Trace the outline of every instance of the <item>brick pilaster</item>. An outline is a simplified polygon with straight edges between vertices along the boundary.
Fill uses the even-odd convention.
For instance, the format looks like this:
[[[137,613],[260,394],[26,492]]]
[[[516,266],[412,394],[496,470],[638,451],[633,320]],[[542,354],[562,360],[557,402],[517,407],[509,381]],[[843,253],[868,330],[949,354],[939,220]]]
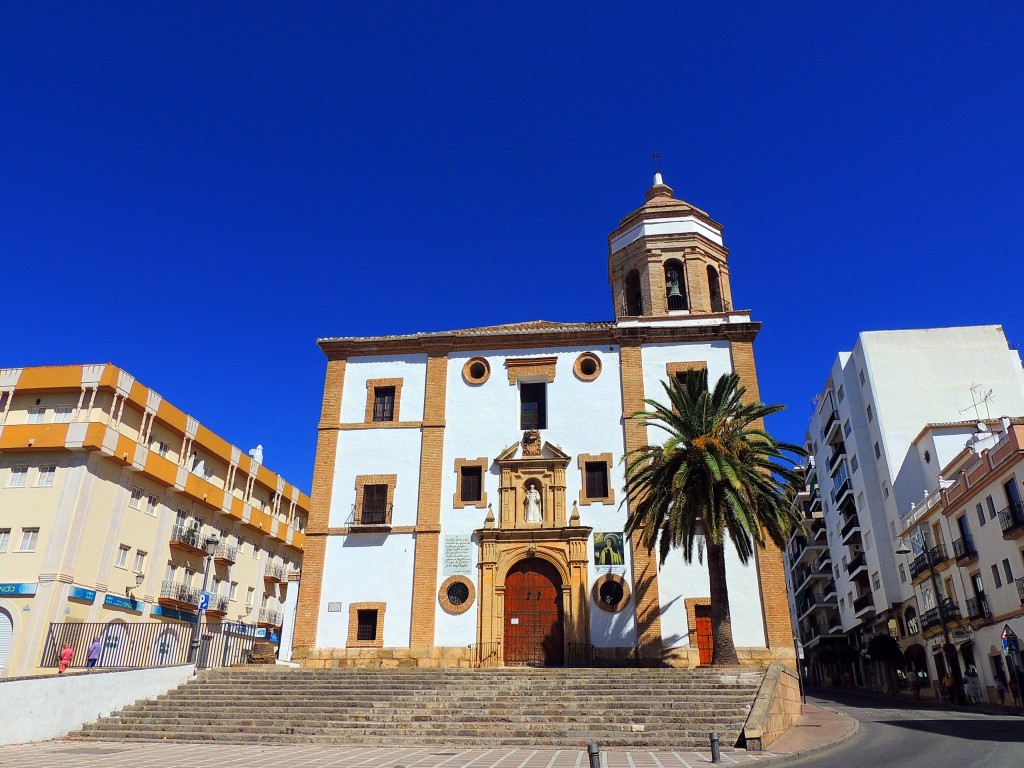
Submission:
[[[643,531],[637,531],[631,539],[631,556],[638,649],[642,658],[660,660],[662,653],[662,644],[656,556],[641,542]],[[639,422],[628,417],[645,409],[641,346],[637,345],[622,345],[620,356],[620,364],[623,406],[625,449],[627,454],[647,444],[646,428]]]
[[[434,639],[442,481],[447,369],[448,360],[446,354],[430,353],[427,362],[421,452],[412,603],[411,647],[433,647]]]
[[[327,367],[311,493],[311,504],[297,605],[293,645],[295,658],[300,661],[306,657],[310,648],[315,647],[324,567],[327,534],[336,461],[341,402],[346,365],[346,359],[330,359]]]

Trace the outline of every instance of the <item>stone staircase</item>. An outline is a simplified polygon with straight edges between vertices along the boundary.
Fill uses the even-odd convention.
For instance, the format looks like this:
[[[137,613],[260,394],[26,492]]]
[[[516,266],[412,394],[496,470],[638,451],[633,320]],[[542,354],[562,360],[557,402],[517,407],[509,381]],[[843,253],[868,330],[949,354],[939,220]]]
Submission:
[[[604,746],[640,746],[706,750],[710,731],[718,731],[724,748],[735,745],[764,673],[747,669],[720,670],[628,669],[533,669],[513,668],[470,670],[299,669],[280,667],[241,667],[200,673],[196,679],[156,699],[139,702],[70,735],[73,739],[295,744],[495,746],[500,745],[578,747],[593,739]]]

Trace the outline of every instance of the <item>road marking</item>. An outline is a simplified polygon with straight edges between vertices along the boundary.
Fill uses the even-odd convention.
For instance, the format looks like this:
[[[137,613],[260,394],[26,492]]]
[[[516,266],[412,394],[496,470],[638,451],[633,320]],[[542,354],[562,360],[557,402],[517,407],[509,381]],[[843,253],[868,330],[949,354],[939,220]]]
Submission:
[[[648,752],[649,755],[658,768],[665,768],[662,762],[661,762],[653,751]]]
[[[577,755],[577,757],[574,768],[581,768],[583,757],[584,752],[580,751]]]
[[[526,757],[519,765],[517,768],[524,768],[530,761],[538,752],[538,750],[535,750]]]
[[[551,758],[547,764],[546,768],[552,768],[557,759],[561,752],[561,750],[557,750]]]
[[[470,749],[466,749],[459,753],[453,755],[449,757],[445,760],[434,765],[433,768],[438,768],[443,765],[453,760],[458,757],[461,757],[471,751]]]
[[[632,757],[631,752],[625,751],[625,756],[630,767],[631,768],[637,768],[636,764]]]
[[[471,765],[475,762],[485,757],[492,752],[496,750],[492,748],[485,751],[481,754],[471,760],[467,763],[463,763],[463,768],[466,768]]]
[[[681,757],[678,752],[671,753],[687,768],[694,768],[691,764]]]

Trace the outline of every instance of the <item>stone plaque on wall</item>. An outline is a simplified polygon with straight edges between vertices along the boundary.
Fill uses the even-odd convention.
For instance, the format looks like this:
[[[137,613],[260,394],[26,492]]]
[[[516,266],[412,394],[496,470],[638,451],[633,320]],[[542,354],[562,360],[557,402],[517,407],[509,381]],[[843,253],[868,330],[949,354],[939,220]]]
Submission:
[[[463,575],[470,576],[472,572],[472,546],[471,535],[448,535],[444,537],[444,550],[443,573],[444,578],[456,575]]]
[[[342,602],[328,602],[328,609],[327,607],[328,612],[342,612]]]

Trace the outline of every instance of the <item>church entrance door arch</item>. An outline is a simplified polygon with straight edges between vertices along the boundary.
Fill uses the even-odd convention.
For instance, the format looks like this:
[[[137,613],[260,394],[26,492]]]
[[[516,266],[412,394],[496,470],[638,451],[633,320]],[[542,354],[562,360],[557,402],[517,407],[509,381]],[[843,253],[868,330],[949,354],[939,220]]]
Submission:
[[[557,568],[546,560],[534,557],[519,561],[510,568],[505,578],[504,603],[504,661],[506,665],[559,666],[564,665],[564,621],[562,587],[562,579]]]

